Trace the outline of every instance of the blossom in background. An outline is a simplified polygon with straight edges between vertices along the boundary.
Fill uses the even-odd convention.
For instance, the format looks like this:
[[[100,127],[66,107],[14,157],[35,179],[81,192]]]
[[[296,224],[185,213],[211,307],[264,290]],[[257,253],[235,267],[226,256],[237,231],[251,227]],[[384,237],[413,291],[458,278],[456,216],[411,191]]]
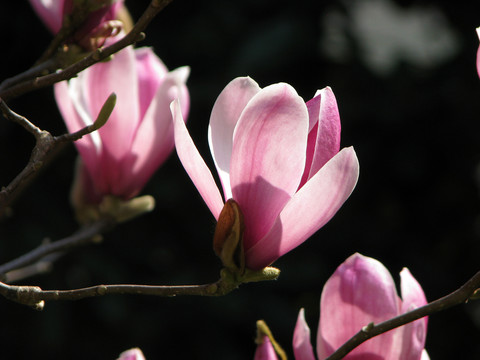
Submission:
[[[324,286],[321,297],[320,308],[320,319],[317,336],[317,354],[319,360],[324,359],[330,355],[366,325],[372,322],[376,324],[417,308],[426,304],[426,298],[420,285],[405,267],[401,272],[401,300],[397,294],[394,282],[389,272],[379,261],[356,253],[350,257],[341,265],[337,269]],[[349,353],[344,359],[425,360],[429,359],[428,354],[424,349],[427,327],[427,316],[368,340]],[[301,309],[298,318],[293,337],[293,350],[297,360],[314,360],[315,358],[310,339],[310,330],[305,320],[303,308]],[[271,345],[270,341],[265,341],[256,348],[258,353],[267,354]],[[265,360],[273,360],[278,358],[275,354],[258,358]]]
[[[132,349],[122,352],[117,360],[145,360],[144,354],[142,352],[139,348],[132,348]]]
[[[92,9],[87,18],[84,22],[77,30],[73,36],[73,41],[88,49],[95,48],[102,46],[106,38],[117,35],[122,27],[122,23],[117,20],[117,16],[123,5],[124,0],[91,0],[90,3],[85,3]],[[65,16],[71,14],[75,9],[75,0],[30,0],[32,7],[51,32],[55,34],[60,31]]]
[[[255,270],[263,268],[300,244],[331,219],[353,190],[357,181],[359,169],[357,157],[352,147],[340,150],[340,120],[335,97],[330,88],[318,91],[315,97],[306,103],[289,84],[279,83],[261,89],[251,78],[234,78],[217,98],[211,114],[208,135],[211,152],[222,184],[225,200],[232,198],[238,203],[243,214],[245,229],[243,240],[246,267]],[[177,153],[182,163],[216,220],[225,204],[211,173],[194,144],[183,121],[179,103],[172,103],[172,110],[175,126],[175,142]]]
[[[479,49],[477,51],[477,56],[476,60],[477,70],[478,75],[480,76],[480,46]],[[479,38],[480,40],[480,27],[476,29],[477,35]]]
[[[165,66],[150,48],[137,48],[128,47],[114,55],[113,59],[107,62],[98,63],[80,73],[75,79],[55,84],[55,98],[68,129],[72,133],[90,124],[94,121],[108,96],[114,91],[117,96],[116,105],[107,123],[98,130],[74,142],[81,156],[81,164],[77,173],[75,194],[88,204],[99,204],[105,196],[110,195],[127,200],[137,195],[155,171],[167,158],[174,146],[172,118],[169,105],[175,99],[179,99],[183,116],[187,115],[189,107],[189,95],[185,83],[189,73],[189,67],[182,67],[169,72]]]

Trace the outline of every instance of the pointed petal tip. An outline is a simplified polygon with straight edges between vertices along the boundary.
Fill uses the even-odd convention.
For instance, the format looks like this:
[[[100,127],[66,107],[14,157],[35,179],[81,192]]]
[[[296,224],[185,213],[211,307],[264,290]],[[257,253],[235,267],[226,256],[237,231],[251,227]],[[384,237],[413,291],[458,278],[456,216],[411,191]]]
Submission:
[[[191,72],[191,68],[188,66],[183,66],[173,70],[169,73],[174,74],[178,81],[179,81],[185,84]]]
[[[293,347],[295,358],[301,360],[315,360],[312,344],[311,346],[310,329],[305,319],[305,313],[303,308],[301,308],[298,315],[296,325],[294,330],[293,343]]]

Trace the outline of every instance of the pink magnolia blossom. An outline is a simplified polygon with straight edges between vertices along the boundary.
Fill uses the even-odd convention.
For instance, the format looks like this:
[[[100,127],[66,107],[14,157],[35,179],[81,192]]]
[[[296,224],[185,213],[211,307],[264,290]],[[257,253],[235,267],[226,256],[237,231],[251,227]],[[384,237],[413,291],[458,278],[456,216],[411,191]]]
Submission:
[[[306,103],[289,84],[279,83],[261,89],[254,80],[248,78],[237,78],[230,82],[218,97],[211,113],[208,135],[211,152],[221,181],[225,200],[232,198],[239,204],[245,221],[244,245],[246,266],[251,269],[261,269],[299,245],[332,218],[354,189],[358,177],[359,167],[356,155],[352,147],[340,150],[340,120],[335,98],[330,88],[318,91],[315,97]],[[177,153],[182,163],[216,220],[224,205],[223,199],[211,173],[194,144],[185,126],[178,103],[172,103],[172,110],[175,126],[175,141]]]
[[[122,352],[117,360],[145,360],[144,354],[142,352],[139,348],[132,348],[132,349]]]
[[[480,77],[480,46],[479,49],[477,51],[477,56],[476,60],[477,72]],[[479,38],[480,40],[480,27],[476,29],[477,35]]]
[[[86,20],[80,27],[73,36],[73,40],[78,43],[87,48],[102,46],[106,38],[117,35],[121,28],[121,22],[116,20],[118,12],[123,5],[124,0],[90,0],[90,6],[95,9],[89,15]],[[65,16],[71,14],[75,9],[75,0],[30,0],[32,7],[51,32],[55,34],[60,31]]]
[[[127,200],[137,195],[154,172],[166,159],[173,149],[174,144],[172,118],[168,105],[175,99],[179,99],[183,116],[187,115],[189,107],[189,95],[185,83],[189,73],[189,67],[182,67],[170,72],[150,48],[135,49],[128,47],[113,56],[111,61],[96,64],[80,73],[76,78],[55,85],[55,97],[60,110],[69,131],[74,132],[92,123],[96,118],[107,97],[114,91],[117,96],[116,105],[108,121],[103,127],[75,142],[82,159],[82,165],[78,174],[82,192],[86,198],[84,202],[94,204],[100,202],[105,195],[111,195]]]
[[[397,294],[395,284],[389,272],[379,261],[356,253],[350,257],[341,265],[337,269],[324,286],[321,297],[320,308],[320,319],[317,336],[317,351],[318,359],[323,359],[330,355],[347,341],[363,327],[372,322],[376,324],[417,308],[427,303],[424,293],[420,285],[405,267],[401,272],[401,299]],[[385,333],[366,341],[347,355],[344,359],[424,360],[428,359],[428,355],[424,349],[427,326],[427,316],[414,322]],[[299,314],[293,340],[293,346],[296,359],[309,360],[315,359],[310,341],[310,331],[305,321],[303,308]]]
[[[317,355],[319,360],[326,358],[370,322],[379,323],[426,304],[426,298],[420,285],[405,267],[401,272],[401,299],[397,294],[394,281],[386,268],[377,260],[357,254],[353,255],[340,265],[324,286],[321,297],[320,310],[320,320],[317,336]],[[413,322],[368,340],[349,353],[344,360],[429,360],[428,354],[424,349],[427,326],[427,316]],[[310,330],[305,320],[304,309],[300,309],[293,337],[293,349],[296,360],[316,360],[310,340]],[[278,360],[267,336],[264,342],[257,347],[256,356],[264,360]]]

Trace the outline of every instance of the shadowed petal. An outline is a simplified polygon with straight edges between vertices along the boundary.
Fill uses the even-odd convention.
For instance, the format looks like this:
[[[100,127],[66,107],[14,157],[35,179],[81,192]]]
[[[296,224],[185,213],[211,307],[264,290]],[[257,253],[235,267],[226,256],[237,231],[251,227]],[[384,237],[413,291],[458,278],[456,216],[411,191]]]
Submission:
[[[160,59],[156,56],[151,48],[143,47],[135,50],[139,95],[140,118],[143,118],[159,87],[168,71],[166,67]]]
[[[295,360],[316,360],[314,355],[310,337],[310,329],[307,324],[305,320],[304,313],[304,309],[302,308],[299,313],[296,324],[294,332],[293,341],[293,347],[295,358]]]
[[[189,73],[189,67],[183,67],[168,73],[164,78],[143,119],[133,140],[131,151],[121,164],[122,168],[122,178],[136,179],[134,181],[120,182],[117,184],[130,187],[130,189],[117,190],[120,193],[131,194],[129,197],[136,195],[156,170],[166,159],[170,154],[174,146],[172,112],[168,111],[171,103],[174,99],[179,98],[181,105],[183,118],[187,117],[189,105],[189,98],[185,83]]]
[[[39,16],[52,33],[57,33],[60,29],[62,25],[63,17],[63,10],[65,1],[37,0],[30,0],[30,2],[35,11]]]
[[[221,195],[211,173],[194,144],[186,128],[182,115],[179,101],[175,100],[170,106],[172,113],[174,125],[174,135],[177,154],[185,169],[205,202],[216,219],[217,219],[223,207],[223,203]]]
[[[270,230],[274,220],[298,187],[304,169],[308,126],[308,113],[304,102],[289,84],[276,84],[264,88],[252,98],[242,113],[235,129],[230,172],[230,181],[232,189],[233,197],[238,203],[244,215],[245,221],[245,249],[249,249]]]
[[[271,230],[266,236],[246,251],[246,265],[252,269],[260,269],[270,264],[279,257],[298,246],[330,220],[350,195],[356,184],[359,172],[359,165],[354,149],[350,147],[343,149],[333,158],[296,193],[280,213]]]
[[[83,77],[81,73],[78,77],[70,80],[70,85],[65,81],[54,84],[54,93],[57,104],[70,134],[75,132],[91,124],[98,114],[91,114],[85,103],[84,92]],[[99,170],[99,155],[101,147],[101,141],[97,131],[83,137],[75,142],[78,150],[82,157],[84,164],[92,176],[95,176],[98,182]]]
[[[363,256],[357,253],[351,256],[341,265],[337,269],[324,286],[321,297],[320,312],[320,322],[317,340],[317,349],[327,349],[329,355],[365,326],[371,322],[377,323],[391,318],[398,315],[398,298],[393,280],[387,269],[377,260]],[[391,331],[366,341],[350,353],[345,359],[389,359],[394,335]]]
[[[139,116],[138,83],[136,72],[135,55],[132,47],[130,46],[115,54],[113,59],[104,63],[98,63],[89,68],[85,77],[85,88],[89,90],[86,96],[88,107],[93,114],[98,114],[108,96],[114,91],[117,96],[117,100],[116,105],[108,122],[99,131],[102,141],[104,151],[108,153],[110,157],[118,161],[129,151],[133,137],[137,129],[140,118]]]
[[[232,197],[230,182],[230,166],[234,129],[239,119],[242,112],[251,98],[261,90],[257,83],[249,77],[241,77],[233,80],[228,84],[218,97],[212,110],[208,132],[208,137],[211,153],[224,190],[225,201]]]

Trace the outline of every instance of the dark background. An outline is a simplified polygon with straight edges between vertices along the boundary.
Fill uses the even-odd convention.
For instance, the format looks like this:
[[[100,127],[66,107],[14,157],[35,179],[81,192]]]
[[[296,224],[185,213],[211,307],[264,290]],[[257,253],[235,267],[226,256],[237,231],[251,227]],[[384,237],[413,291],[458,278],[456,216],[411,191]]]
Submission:
[[[480,268],[479,166],[480,162],[480,82],[474,64],[479,41],[474,29],[480,25],[480,11],[474,2],[374,1],[193,1],[175,0],[150,25],[143,45],[152,46],[170,69],[187,64],[192,70],[188,83],[192,100],[188,126],[201,153],[211,165],[206,134],[211,107],[223,87],[234,77],[249,75],[262,86],[282,81],[292,84],[307,101],[319,89],[330,85],[337,96],[343,126],[342,145],[355,147],[361,166],[360,180],[353,194],[334,218],[304,244],[274,263],[283,271],[277,282],[248,284],[222,298],[111,296],[80,301],[47,303],[42,313],[0,298],[0,359],[114,359],[121,351],[139,345],[148,359],[253,359],[256,319],[264,319],[292,359],[291,341],[298,310],[304,306],[315,344],[321,288],[336,267],[355,251],[379,259],[398,281],[398,272],[406,265],[421,283],[429,300],[437,299],[459,287]],[[52,272],[21,282],[47,289],[68,289],[104,283],[196,284],[216,281],[220,265],[210,246],[215,222],[174,153],[146,186],[144,193],[153,195],[157,202],[156,211],[107,232],[101,245],[81,248],[57,261]],[[44,238],[61,239],[77,230],[68,199],[76,151],[70,145],[14,204],[11,216],[0,223],[0,262],[6,262],[36,247]],[[0,81],[29,68],[52,38],[25,1],[1,3],[0,8],[1,39]],[[432,359],[480,359],[480,302],[476,301],[430,317],[426,347]],[[2,118],[0,122],[1,185],[7,185],[27,162],[34,138],[20,127]],[[10,101],[11,108],[57,136],[65,130],[49,87]],[[357,23],[359,14],[381,39],[372,40],[372,51],[367,51]],[[125,1],[134,18],[138,18],[149,1]],[[367,60],[373,51],[387,52],[384,62],[373,64]],[[391,12],[377,14],[386,7]]]

